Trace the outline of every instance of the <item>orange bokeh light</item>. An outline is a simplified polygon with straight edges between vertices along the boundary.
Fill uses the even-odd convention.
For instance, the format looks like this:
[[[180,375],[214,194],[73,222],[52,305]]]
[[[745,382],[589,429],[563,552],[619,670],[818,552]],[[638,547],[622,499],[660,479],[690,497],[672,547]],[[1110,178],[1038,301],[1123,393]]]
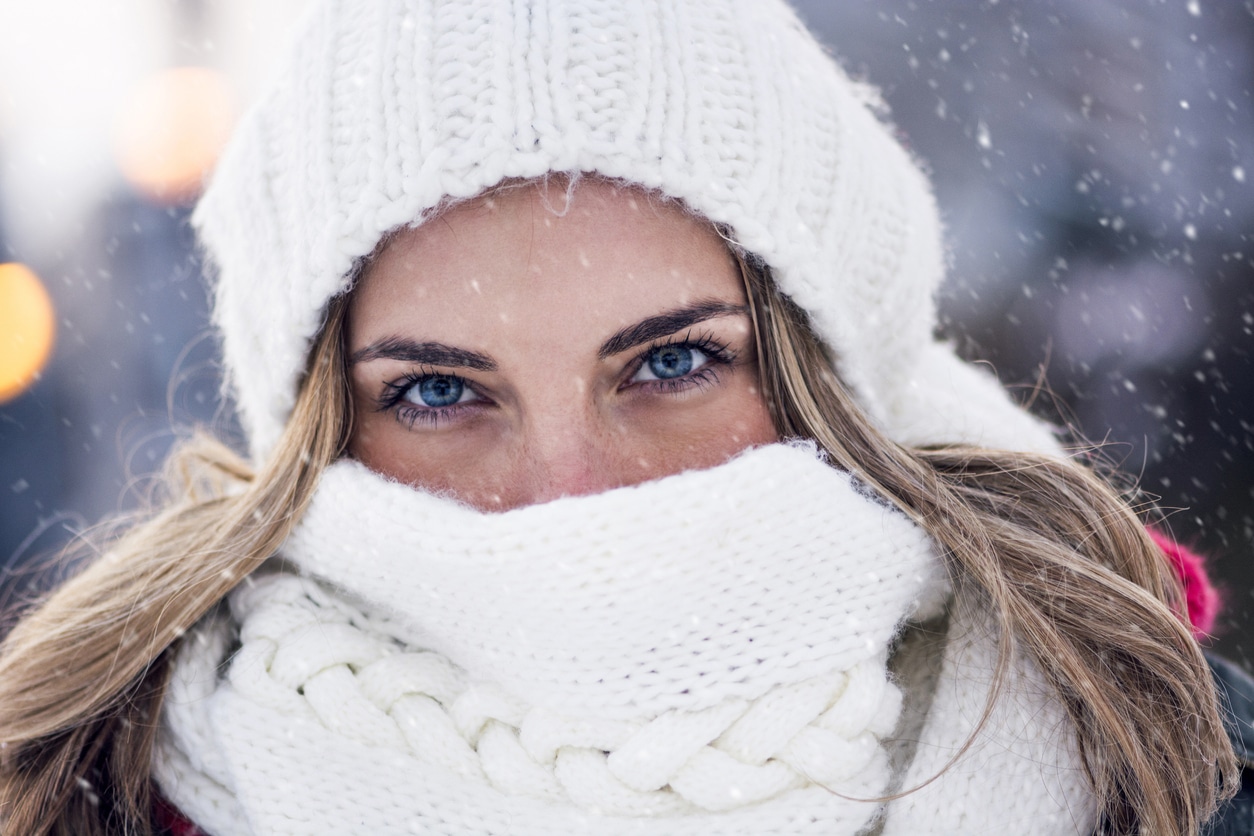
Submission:
[[[35,273],[24,265],[17,263],[0,264],[0,403],[9,400],[24,392],[38,377],[50,355],[55,335],[55,321],[51,299]]]
[[[129,183],[138,191],[153,201],[166,205],[187,203],[198,197],[205,177],[215,162],[231,130],[235,116],[235,105],[225,78],[218,71],[201,67],[182,67],[163,71],[146,79],[136,86],[114,120],[113,147],[118,166]]]

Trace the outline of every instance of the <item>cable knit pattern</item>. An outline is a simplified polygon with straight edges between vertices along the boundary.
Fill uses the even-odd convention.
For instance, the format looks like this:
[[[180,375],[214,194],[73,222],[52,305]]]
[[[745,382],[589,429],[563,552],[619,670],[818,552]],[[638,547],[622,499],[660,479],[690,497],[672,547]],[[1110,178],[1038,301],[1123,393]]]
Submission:
[[[438,653],[406,651],[389,637],[371,630],[367,617],[330,602],[326,590],[305,579],[282,575],[264,578],[233,599],[232,614],[242,626],[241,647],[231,668],[230,683],[239,695],[289,716],[310,717],[332,732],[371,747],[394,750],[425,759],[456,774],[487,781],[506,794],[580,805],[607,815],[648,816],[731,810],[813,782],[843,793],[864,789],[868,772],[885,781],[888,765],[878,741],[893,728],[900,706],[900,692],[885,679],[883,659],[868,660],[848,672],[836,672],[791,686],[776,686],[754,701],[730,698],[700,712],[673,709],[656,716],[628,719],[572,715],[526,704],[494,684],[468,682],[466,674]]]
[[[924,534],[900,513],[860,491],[850,478],[816,459],[813,448],[774,445],[745,453],[725,465],[628,488],[490,515],[384,480],[353,461],[341,461],[327,471],[305,518],[285,548],[286,569],[252,576],[184,645],[168,695],[153,773],[166,797],[214,834],[475,833],[861,833],[884,819],[878,797],[898,784],[882,744],[898,722],[902,695],[886,674],[886,656],[904,618],[936,610],[945,596],[944,576]],[[1081,833],[1061,825],[1060,802],[1087,798],[1064,736],[1006,748],[997,733],[1023,737],[1023,728],[994,716],[979,774],[937,784],[981,805],[1010,785],[1017,793],[989,806],[994,817],[1031,816],[1017,834]],[[956,680],[936,711],[978,715],[985,692]],[[926,763],[951,751],[953,723],[929,733]],[[886,823],[917,821],[918,809],[890,804]],[[1047,698],[1036,705],[1033,721],[1060,716]]]
[[[1050,435],[1011,405],[989,375],[968,372],[944,346],[929,365],[922,358],[932,348],[933,294],[943,274],[940,226],[929,186],[909,156],[875,115],[876,95],[845,76],[779,0],[323,0],[306,18],[280,78],[243,122],[225,154],[193,219],[219,274],[214,314],[243,423],[258,457],[272,447],[291,408],[307,350],[329,299],[347,288],[353,267],[390,229],[424,222],[446,197],[467,198],[505,179],[562,171],[596,172],[660,190],[733,231],[738,243],[770,264],[781,288],[806,309],[837,354],[840,372],[873,417],[905,444],[964,441],[1053,451]],[[930,413],[934,398],[949,400],[956,408]],[[962,408],[965,394],[979,407]]]

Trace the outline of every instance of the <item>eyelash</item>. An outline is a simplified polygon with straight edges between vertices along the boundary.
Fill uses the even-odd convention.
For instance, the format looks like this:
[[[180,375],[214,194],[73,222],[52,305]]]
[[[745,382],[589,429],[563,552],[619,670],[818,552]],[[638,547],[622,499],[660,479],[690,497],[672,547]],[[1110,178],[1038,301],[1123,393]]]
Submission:
[[[706,355],[708,362],[698,370],[678,378],[642,381],[634,385],[657,392],[675,394],[693,388],[702,388],[717,381],[719,367],[731,366],[737,357],[730,348],[709,334],[694,335],[690,332],[681,339],[667,338],[651,344],[637,355],[629,365],[628,380],[636,375],[654,352],[669,346],[677,346],[695,349]],[[396,419],[409,429],[421,422],[432,427],[479,402],[438,407],[417,407],[404,404],[405,395],[424,380],[433,377],[454,377],[474,393],[479,394],[467,379],[456,375],[441,374],[433,370],[421,369],[384,384],[385,388],[378,401],[378,411],[396,410]]]
[[[667,338],[649,345],[629,365],[630,372],[627,376],[629,380],[637,374],[653,353],[669,346],[685,347],[698,350],[705,354],[709,362],[697,370],[678,378],[652,380],[639,382],[634,386],[647,387],[652,391],[674,394],[693,388],[702,388],[717,381],[719,368],[732,365],[737,357],[730,348],[707,333],[695,335],[690,331],[682,339]]]
[[[424,368],[414,372],[407,373],[398,379],[384,383],[384,390],[379,399],[378,408],[381,412],[395,410],[397,420],[407,428],[411,428],[418,423],[424,423],[434,428],[439,422],[453,417],[455,414],[479,403],[455,404],[443,407],[422,407],[404,404],[404,399],[407,393],[424,380],[433,377],[445,377],[457,379],[467,388],[478,395],[478,392],[467,379],[457,375],[445,374]]]

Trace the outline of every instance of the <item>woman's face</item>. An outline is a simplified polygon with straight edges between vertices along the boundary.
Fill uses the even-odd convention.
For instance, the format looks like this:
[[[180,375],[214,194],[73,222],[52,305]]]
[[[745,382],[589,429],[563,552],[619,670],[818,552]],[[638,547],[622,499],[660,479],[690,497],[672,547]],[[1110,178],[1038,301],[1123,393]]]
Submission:
[[[348,314],[348,349],[355,413],[350,453],[379,473],[428,490],[446,492],[483,510],[501,510],[628,485],[691,469],[715,466],[743,449],[777,439],[758,385],[754,337],[740,272],[717,233],[673,206],[656,203],[640,192],[585,178],[561,217],[551,207],[565,204],[561,188],[519,187],[459,205],[432,222],[397,235],[383,248],[355,289]]]

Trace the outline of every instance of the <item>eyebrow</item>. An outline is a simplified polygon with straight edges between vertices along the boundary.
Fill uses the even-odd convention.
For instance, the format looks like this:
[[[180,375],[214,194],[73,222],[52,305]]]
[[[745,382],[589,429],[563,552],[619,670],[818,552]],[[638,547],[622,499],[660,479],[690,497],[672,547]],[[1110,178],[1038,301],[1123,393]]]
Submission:
[[[605,359],[633,347],[669,335],[703,321],[721,316],[747,314],[748,307],[718,300],[703,300],[682,308],[672,310],[650,317],[616,332],[603,343],[598,351],[598,359]],[[483,354],[437,342],[419,342],[405,338],[393,336],[376,341],[352,354],[349,359],[350,365],[384,359],[438,366],[467,368],[487,372],[496,371],[498,367],[494,360]]]
[[[748,307],[719,300],[703,300],[688,306],[672,310],[645,319],[633,325],[625,327],[614,334],[603,343],[598,352],[599,359],[604,359],[631,348],[669,335],[700,322],[721,316],[748,313]]]
[[[399,337],[389,337],[370,344],[351,355],[349,365],[381,359],[388,359],[420,364],[468,368],[479,371],[491,372],[497,370],[497,363],[486,355],[436,342],[421,342]]]

